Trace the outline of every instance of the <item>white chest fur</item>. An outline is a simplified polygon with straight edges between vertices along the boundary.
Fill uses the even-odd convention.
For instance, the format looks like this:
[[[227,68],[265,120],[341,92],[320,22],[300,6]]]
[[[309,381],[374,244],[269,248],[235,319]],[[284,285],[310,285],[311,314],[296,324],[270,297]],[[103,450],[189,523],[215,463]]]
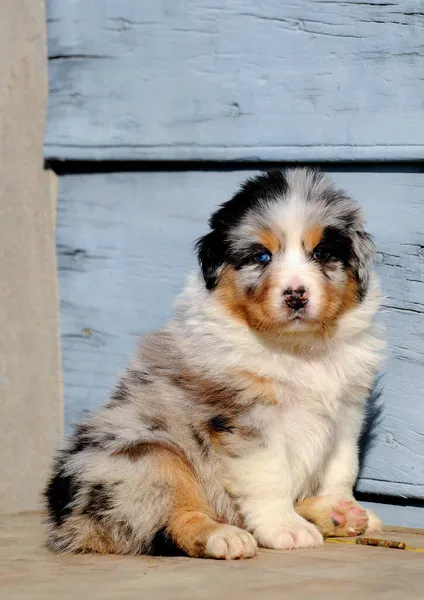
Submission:
[[[333,338],[315,350],[304,354],[296,354],[270,347],[255,333],[237,323],[225,314],[211,296],[206,295],[195,281],[187,290],[181,308],[181,346],[191,364],[225,384],[226,375],[239,371],[247,372],[273,382],[277,405],[258,407],[257,418],[261,423],[267,445],[254,455],[240,459],[228,468],[236,470],[241,493],[248,486],[257,488],[259,497],[264,488],[276,485],[284,471],[291,480],[294,498],[310,492],[322,475],[326,463],[335,447],[344,415],[354,407],[357,415],[353,418],[356,429],[360,422],[365,398],[380,365],[380,351],[384,346],[374,333],[372,322],[378,303],[378,293],[373,291],[363,303],[342,318]]]
[[[291,480],[293,499],[313,494],[319,485],[328,462],[334,453],[343,431],[347,426],[359,431],[363,416],[365,400],[380,362],[378,340],[367,333],[352,341],[335,344],[334,348],[320,355],[302,357],[290,355],[277,357],[270,355],[268,361],[259,355],[256,359],[257,368],[262,375],[270,377],[274,383],[276,405],[258,407],[255,416],[261,423],[267,447],[268,458],[264,457],[263,469],[278,469],[277,461],[281,461],[281,469]]]

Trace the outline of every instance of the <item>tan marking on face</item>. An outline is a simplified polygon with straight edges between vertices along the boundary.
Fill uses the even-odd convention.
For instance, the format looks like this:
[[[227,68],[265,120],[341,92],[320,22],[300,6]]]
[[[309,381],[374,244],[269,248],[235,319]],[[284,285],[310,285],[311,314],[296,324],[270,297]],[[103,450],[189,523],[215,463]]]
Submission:
[[[272,293],[275,288],[279,289],[279,278],[272,275],[272,270],[268,270],[268,272],[262,279],[260,283],[245,299],[244,306],[247,321],[250,327],[260,332],[274,332],[281,331],[285,324],[277,317],[272,301]]]
[[[237,288],[236,281],[236,274],[234,269],[230,267],[224,267],[217,286],[213,292],[226,310],[235,319],[245,325],[247,325],[247,322],[241,294]]]
[[[273,254],[274,254],[281,249],[281,244],[280,240],[276,234],[270,229],[264,227],[259,233],[258,238],[261,244],[268,250]]]
[[[310,225],[304,232],[302,241],[305,249],[308,253],[312,253],[312,252],[320,242],[322,238],[323,232],[323,228],[317,225]]]
[[[205,550],[208,536],[221,526],[212,509],[207,503],[198,480],[191,465],[173,453],[164,451],[158,454],[158,467],[163,478],[171,492],[171,503],[167,531],[177,545],[190,556],[197,557],[205,556]]]
[[[264,275],[260,283],[252,290],[248,293],[245,293],[237,287],[236,279],[238,275],[233,267],[226,267],[223,272],[217,287],[214,292],[225,309],[235,320],[244,325],[261,332],[270,332],[280,329],[284,326],[281,322],[277,320],[271,303],[271,293],[274,286],[278,286],[278,281],[274,282],[272,277],[269,273]]]
[[[237,321],[244,325],[248,326],[248,324],[243,295],[237,287],[236,280],[236,271],[231,267],[225,267],[222,272],[217,286],[213,293],[216,295],[219,301],[230,315]]]
[[[324,280],[322,294],[323,300],[321,309],[317,319],[309,322],[305,321],[305,332],[290,332],[290,321],[285,322],[279,319],[272,302],[272,293],[279,284],[278,278],[275,282],[272,269],[265,273],[258,285],[248,293],[243,292],[237,285],[237,271],[231,267],[226,267],[214,293],[225,310],[229,314],[239,323],[254,330],[268,340],[271,344],[275,343],[280,347],[285,347],[289,352],[302,353],[310,347],[311,343],[321,343],[325,337],[332,334],[340,316],[358,305],[358,284],[353,274],[348,272],[344,285],[334,285],[330,280]],[[314,243],[319,237],[316,229],[313,233],[309,232],[309,244]]]
[[[359,291],[358,289],[359,285],[357,280],[353,274],[349,271],[346,284],[344,287],[344,292],[341,309],[341,315],[356,307],[359,303]]]
[[[358,305],[359,301],[358,296],[358,285],[355,278],[352,273],[348,272],[345,284],[339,287],[333,285],[327,280],[324,286],[323,296],[324,300],[320,315],[320,319],[324,326],[328,326],[334,325],[339,317],[353,308]]]

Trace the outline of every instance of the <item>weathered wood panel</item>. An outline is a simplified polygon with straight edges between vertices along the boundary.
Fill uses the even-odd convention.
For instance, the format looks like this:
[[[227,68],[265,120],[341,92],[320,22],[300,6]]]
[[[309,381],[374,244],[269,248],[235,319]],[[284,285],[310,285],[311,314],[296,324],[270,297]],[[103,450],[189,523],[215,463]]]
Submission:
[[[0,548],[2,596],[6,600],[72,600],[79,597],[94,600],[136,600],[140,599],[181,600],[214,600],[231,596],[232,600],[280,600],[285,597],[294,600],[326,600],[330,598],[348,600],[419,600],[423,595],[423,561],[424,539],[421,531],[389,527],[377,537],[389,540],[404,541],[410,550],[399,551],[355,545],[355,540],[343,538],[342,543],[326,542],[323,547],[291,552],[261,550],[253,560],[231,561],[197,560],[187,557],[88,555],[70,555],[52,556],[45,547],[45,531],[40,522],[40,514],[21,514],[0,518]]]
[[[229,197],[247,172],[215,172],[188,172],[124,173],[64,176],[60,180],[57,241],[59,267],[66,422],[68,426],[74,419],[103,401],[134,348],[139,335],[162,325],[171,316],[173,299],[184,284],[187,273],[195,266],[192,243],[206,228],[207,217],[215,206]],[[368,214],[370,229],[374,234],[378,248],[378,266],[386,296],[382,317],[388,329],[390,352],[382,397],[384,409],[375,444],[368,455],[359,485],[361,491],[424,498],[424,419],[423,404],[424,352],[424,170],[374,170],[365,167],[361,170],[342,171],[334,169],[334,178],[360,201]]]
[[[59,311],[55,241],[56,176],[51,172],[44,171],[42,158],[45,111],[47,96],[47,65],[44,2],[30,0],[3,0],[0,4],[0,199],[0,414],[1,439],[0,460],[0,513],[34,510],[39,507],[41,489],[44,485],[53,453],[61,442],[63,427],[63,416],[59,336]]]
[[[48,19],[50,70],[50,92],[45,154],[47,158],[90,160],[119,159],[302,160],[388,160],[424,158],[423,82],[424,30],[424,3],[413,0],[370,1],[342,0],[261,0],[188,0],[122,1],[48,0]]]
[[[419,505],[422,502],[418,502],[417,505],[409,505],[407,498],[404,505],[395,505],[386,503],[368,502],[361,500],[360,502],[364,507],[373,511],[381,518],[385,526],[390,525],[419,528],[424,529],[424,507]]]

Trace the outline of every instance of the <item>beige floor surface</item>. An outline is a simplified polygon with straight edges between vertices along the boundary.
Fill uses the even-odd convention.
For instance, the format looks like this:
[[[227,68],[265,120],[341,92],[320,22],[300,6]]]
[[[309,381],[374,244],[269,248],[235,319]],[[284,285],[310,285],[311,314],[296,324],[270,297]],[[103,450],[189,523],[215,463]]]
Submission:
[[[317,600],[325,599],[358,600],[376,599],[393,600],[424,599],[424,531],[389,528],[380,537],[404,542],[415,551],[371,547],[354,545],[354,540],[347,540],[343,543],[327,543],[320,549],[285,551],[261,551],[255,559],[240,561],[219,561],[183,558],[92,556],[53,556],[43,546],[43,530],[39,514],[27,513],[0,518],[0,598],[10,600],[98,600],[163,600],[221,600],[256,599],[271,600],[283,598]]]

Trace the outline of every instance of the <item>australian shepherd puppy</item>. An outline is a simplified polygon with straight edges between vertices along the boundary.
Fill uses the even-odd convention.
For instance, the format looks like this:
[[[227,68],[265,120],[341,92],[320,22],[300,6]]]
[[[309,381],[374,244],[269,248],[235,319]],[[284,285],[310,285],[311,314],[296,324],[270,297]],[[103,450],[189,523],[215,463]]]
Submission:
[[[378,530],[382,522],[355,502],[352,491],[358,472],[358,439],[364,420],[366,400],[380,366],[383,345],[374,330],[373,319],[379,306],[378,286],[372,269],[373,243],[364,229],[362,213],[356,203],[318,170],[297,168],[267,172],[247,181],[234,196],[211,216],[209,232],[196,243],[201,273],[192,277],[177,302],[175,316],[167,326],[145,339],[105,405],[76,428],[65,449],[58,455],[45,494],[49,522],[48,545],[55,552],[88,552],[134,554],[181,551],[191,556],[230,559],[253,557],[258,547],[286,549],[320,546],[325,536],[348,536]]]

